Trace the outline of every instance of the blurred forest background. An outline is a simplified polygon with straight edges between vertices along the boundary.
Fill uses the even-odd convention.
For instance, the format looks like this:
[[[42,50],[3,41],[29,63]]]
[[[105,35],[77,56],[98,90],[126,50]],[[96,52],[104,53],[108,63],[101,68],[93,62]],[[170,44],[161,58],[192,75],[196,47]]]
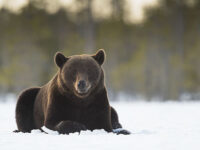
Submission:
[[[62,5],[56,0],[27,0],[26,4],[17,11],[12,9],[13,6],[8,7],[9,0],[3,0],[0,12],[0,95],[5,95],[9,93],[19,94],[20,91],[31,86],[39,86],[45,84],[56,72],[57,68],[53,61],[54,54],[58,51],[62,51],[66,56],[85,53],[94,54],[97,49],[104,48],[107,54],[107,60],[103,66],[106,74],[106,83],[110,96],[114,101],[120,95],[130,96],[132,100],[142,98],[149,100],[155,99],[162,100],[179,100],[183,99],[194,100],[200,99],[200,0],[158,0],[157,5],[145,7],[143,20],[137,21],[133,21],[127,18],[131,8],[128,9],[128,0],[99,0],[96,5],[93,4],[95,0],[75,0],[69,5]]]

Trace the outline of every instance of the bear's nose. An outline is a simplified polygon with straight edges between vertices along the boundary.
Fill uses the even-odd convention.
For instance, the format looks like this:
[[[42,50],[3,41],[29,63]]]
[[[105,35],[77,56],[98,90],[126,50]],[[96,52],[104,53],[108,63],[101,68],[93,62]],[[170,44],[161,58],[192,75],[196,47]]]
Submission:
[[[80,80],[78,84],[78,88],[81,90],[84,90],[86,86],[86,81],[82,80]]]

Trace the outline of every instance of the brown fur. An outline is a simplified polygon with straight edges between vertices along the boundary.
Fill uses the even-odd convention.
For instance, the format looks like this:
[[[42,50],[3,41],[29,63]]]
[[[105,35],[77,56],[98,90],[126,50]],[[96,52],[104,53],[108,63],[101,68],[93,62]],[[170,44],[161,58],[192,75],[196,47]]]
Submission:
[[[104,50],[100,50],[94,55],[79,55],[68,57],[66,57],[60,53],[57,53],[55,57],[55,62],[59,68],[59,70],[52,80],[45,85],[39,88],[32,88],[24,91],[19,97],[16,108],[16,120],[19,131],[25,132],[29,132],[33,129],[41,129],[42,126],[46,126],[47,128],[60,132],[58,133],[67,134],[77,132],[88,129],[90,130],[99,129],[103,129],[109,132],[112,132],[112,130],[117,128],[121,128],[116,111],[110,106],[108,100],[107,96],[107,92],[104,83],[104,74],[101,65],[103,64],[105,57]],[[81,89],[82,86],[84,87],[83,91],[87,90],[83,94],[79,92],[79,87]],[[81,80],[86,82],[81,85],[77,85]]]

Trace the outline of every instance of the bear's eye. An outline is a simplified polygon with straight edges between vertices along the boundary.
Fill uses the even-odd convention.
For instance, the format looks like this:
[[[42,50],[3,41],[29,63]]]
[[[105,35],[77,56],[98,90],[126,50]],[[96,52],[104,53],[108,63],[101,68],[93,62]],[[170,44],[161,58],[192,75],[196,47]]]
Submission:
[[[90,81],[94,81],[98,79],[98,70],[94,69],[94,70],[89,69],[88,72],[88,77]]]
[[[68,77],[67,78],[72,81],[75,81],[76,79],[76,72],[78,72],[74,69],[70,69],[70,71],[68,71]]]

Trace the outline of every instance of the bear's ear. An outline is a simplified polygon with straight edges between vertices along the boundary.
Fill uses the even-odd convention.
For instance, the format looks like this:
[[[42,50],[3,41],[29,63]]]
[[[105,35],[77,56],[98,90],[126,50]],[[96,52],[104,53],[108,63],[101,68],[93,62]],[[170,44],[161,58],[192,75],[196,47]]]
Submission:
[[[99,49],[96,53],[96,54],[92,56],[98,63],[100,65],[102,65],[105,59],[105,51],[103,49]]]
[[[58,52],[55,54],[54,60],[56,64],[60,69],[63,65],[69,58],[65,57],[62,53]]]

